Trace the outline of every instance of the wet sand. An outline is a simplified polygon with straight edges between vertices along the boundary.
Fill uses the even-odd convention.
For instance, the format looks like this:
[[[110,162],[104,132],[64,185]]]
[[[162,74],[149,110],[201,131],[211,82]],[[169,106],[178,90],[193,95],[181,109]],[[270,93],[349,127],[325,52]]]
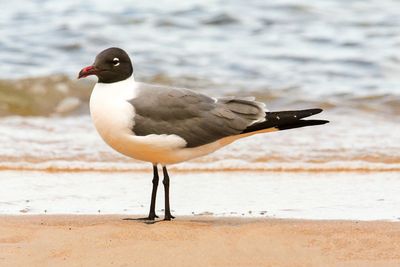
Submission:
[[[161,222],[149,225],[136,221],[122,220],[124,216],[2,216],[0,220],[0,266],[386,266],[400,266],[400,223],[376,221],[370,222],[344,221],[315,221],[293,220],[250,219],[218,218],[197,216],[180,218],[173,222]]]
[[[171,206],[173,214],[178,216],[197,215],[211,215],[219,217],[250,217],[325,220],[381,220],[400,221],[399,207],[400,203],[398,172],[372,172],[368,173],[356,172],[321,173],[299,172],[179,172],[171,171]],[[38,172],[0,171],[0,215],[55,215],[59,214],[82,215],[103,215],[122,214],[136,216],[148,212],[152,187],[151,181],[152,173],[136,172]],[[156,207],[156,212],[161,213],[164,206],[163,188],[159,185]]]

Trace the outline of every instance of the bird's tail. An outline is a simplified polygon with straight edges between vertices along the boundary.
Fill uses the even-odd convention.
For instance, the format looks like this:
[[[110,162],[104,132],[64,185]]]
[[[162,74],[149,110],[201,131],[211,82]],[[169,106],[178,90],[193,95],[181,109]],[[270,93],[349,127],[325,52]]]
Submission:
[[[322,109],[317,108],[311,109],[290,111],[270,112],[266,112],[265,121],[251,125],[244,130],[241,134],[254,132],[267,129],[274,128],[278,130],[284,130],[303,127],[309,126],[320,125],[330,122],[326,120],[304,120],[302,119],[322,112]]]

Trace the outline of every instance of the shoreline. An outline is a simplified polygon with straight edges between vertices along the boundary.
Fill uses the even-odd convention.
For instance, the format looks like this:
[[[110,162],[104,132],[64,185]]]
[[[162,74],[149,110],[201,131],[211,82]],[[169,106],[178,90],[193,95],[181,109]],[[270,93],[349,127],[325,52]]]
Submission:
[[[2,215],[0,219],[0,266],[157,266],[161,265],[166,266],[400,266],[400,223],[396,222],[375,221],[303,220],[247,218],[219,218],[204,216],[185,216],[171,222],[161,222],[149,225],[139,221],[122,220],[126,215],[17,215],[7,216]]]
[[[198,168],[177,168],[172,165],[171,170],[175,173],[181,174],[192,173],[239,173],[243,172],[258,173],[309,173],[313,174],[330,173],[382,173],[391,172],[396,173],[400,172],[400,167],[385,167],[383,164],[382,167],[377,167],[373,166],[369,167],[308,167],[304,168],[298,167],[281,167],[273,168],[275,167],[267,168],[238,168],[228,167],[219,169],[205,168],[204,169]],[[71,168],[55,166],[57,167],[38,166],[36,167],[12,166],[0,166],[0,172],[10,171],[33,172],[41,172],[49,174],[66,173],[94,173],[98,172],[107,173],[130,173],[134,172],[139,173],[150,173],[149,168],[126,168],[116,169],[101,167],[103,168],[98,168],[70,167]],[[22,166],[25,163],[21,163]]]
[[[395,219],[334,219],[319,219],[280,217],[268,217],[268,215],[230,214],[226,214],[222,215],[218,214],[214,214],[206,211],[207,212],[196,214],[171,214],[176,217],[171,222],[181,221],[206,222],[213,221],[213,223],[236,222],[240,224],[243,223],[253,223],[266,221],[279,222],[316,222],[325,223],[329,222],[340,223],[390,223],[400,224],[400,217]],[[59,221],[65,221],[66,217],[70,222],[81,220],[102,221],[106,218],[110,220],[118,219],[122,220],[133,221],[137,218],[144,218],[149,214],[140,214],[132,213],[134,214],[112,213],[21,213],[17,214],[0,214],[0,220],[10,221],[14,220],[21,220],[25,217],[33,223],[44,220],[48,217],[52,220]],[[156,214],[160,217],[155,220],[156,224],[162,222],[164,210],[157,210]]]

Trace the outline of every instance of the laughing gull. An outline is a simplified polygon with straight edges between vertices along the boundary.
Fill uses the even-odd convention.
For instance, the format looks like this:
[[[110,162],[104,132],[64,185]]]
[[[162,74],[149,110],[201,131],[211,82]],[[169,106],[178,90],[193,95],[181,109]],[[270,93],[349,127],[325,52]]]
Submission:
[[[163,181],[165,193],[165,215],[164,220],[170,220],[174,218],[171,214],[169,200],[169,177],[166,166],[209,154],[239,139],[256,134],[309,126],[325,124],[327,120],[303,120],[303,118],[322,112],[319,108],[303,110],[272,112],[267,111],[264,103],[258,102],[252,97],[230,97],[214,98],[191,90],[140,83],[135,81],[133,75],[133,68],[130,58],[126,52],[119,48],[108,48],[97,55],[94,64],[81,70],[78,78],[83,78],[93,74],[99,77],[90,97],[90,110],[92,119],[97,130],[106,143],[117,151],[129,157],[139,160],[153,163],[153,184],[149,216],[142,219],[153,220],[158,217],[155,212],[156,195],[159,179],[157,166],[161,164],[164,177]]]

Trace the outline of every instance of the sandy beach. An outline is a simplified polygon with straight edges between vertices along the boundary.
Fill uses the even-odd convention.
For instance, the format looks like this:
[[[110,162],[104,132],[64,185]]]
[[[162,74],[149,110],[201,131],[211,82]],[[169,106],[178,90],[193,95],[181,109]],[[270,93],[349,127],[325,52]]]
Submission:
[[[369,222],[347,221],[312,221],[296,220],[219,218],[198,216],[180,218],[173,222],[161,222],[149,225],[139,221],[123,220],[124,216],[3,216],[0,220],[0,266],[386,266],[400,266],[400,223],[377,221]]]

